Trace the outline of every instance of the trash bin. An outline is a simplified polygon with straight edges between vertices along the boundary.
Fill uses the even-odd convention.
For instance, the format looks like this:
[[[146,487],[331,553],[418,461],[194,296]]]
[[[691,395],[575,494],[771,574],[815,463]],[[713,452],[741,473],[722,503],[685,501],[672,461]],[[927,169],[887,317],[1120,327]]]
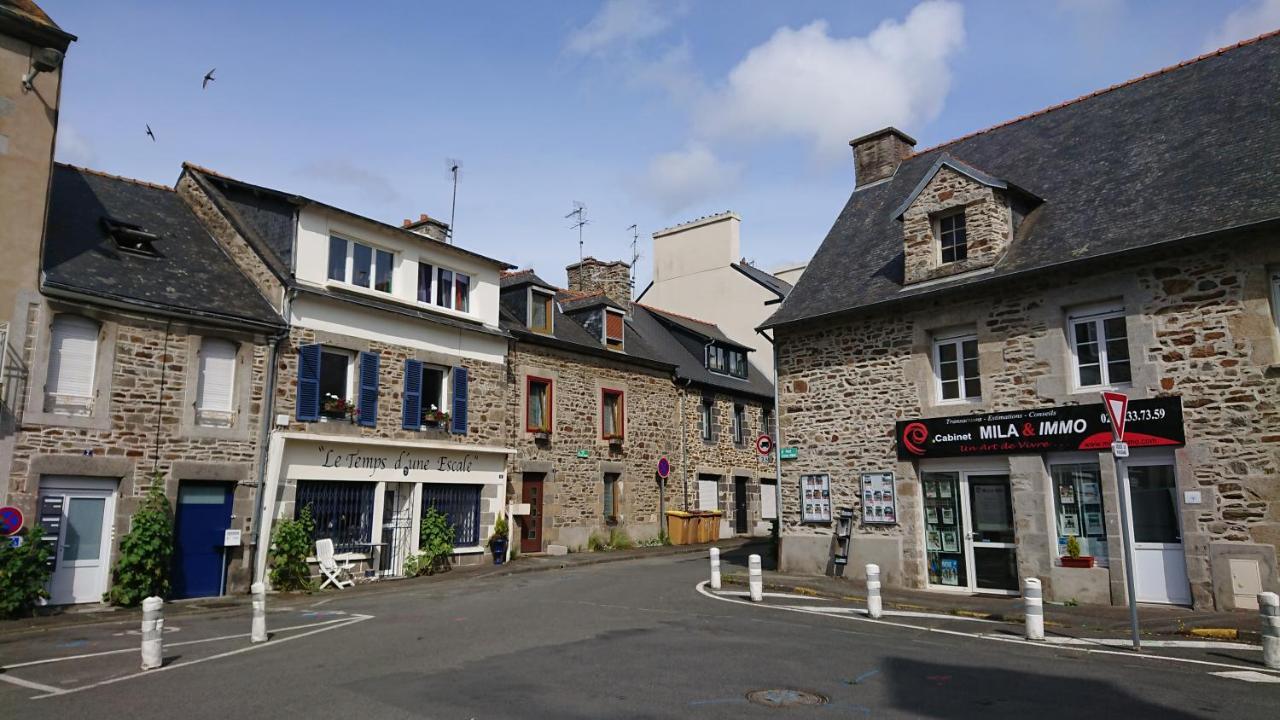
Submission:
[[[690,531],[694,518],[691,513],[673,510],[666,512],[668,520],[668,536],[672,545],[685,545],[697,541],[696,535],[691,535]]]
[[[700,517],[699,532],[699,541],[703,543],[711,543],[717,541],[720,535],[720,524],[722,513],[721,511],[704,511],[699,513]]]

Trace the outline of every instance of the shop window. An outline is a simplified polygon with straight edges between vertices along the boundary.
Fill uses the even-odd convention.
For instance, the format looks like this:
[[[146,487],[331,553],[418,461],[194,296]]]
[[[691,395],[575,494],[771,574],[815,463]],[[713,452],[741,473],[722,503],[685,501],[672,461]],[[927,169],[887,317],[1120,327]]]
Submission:
[[[967,258],[967,233],[965,212],[962,211],[940,217],[937,222],[937,230],[939,241],[941,264],[957,262]]]
[[[58,314],[52,322],[46,387],[46,410],[68,414],[88,414],[92,405],[100,329],[100,325],[90,319],[74,315]]]
[[[704,442],[714,442],[713,402],[709,399],[703,399],[699,407],[699,423],[701,438]]]
[[[1124,308],[1097,311],[1085,311],[1072,314],[1069,318],[1069,330],[1076,371],[1077,386],[1081,388],[1125,385],[1131,382],[1131,368]]]
[[[603,439],[620,439],[624,437],[624,425],[625,421],[624,404],[624,395],[622,391],[607,389],[603,389],[601,403],[601,426]]]
[[[733,407],[732,430],[734,443],[740,446],[746,444],[746,419],[744,406],[736,403]]]
[[[1095,463],[1051,464],[1051,474],[1055,505],[1059,556],[1067,556],[1067,539],[1073,535],[1079,542],[1081,555],[1094,557],[1097,564],[1106,566],[1107,560],[1107,537],[1099,465]]]
[[[981,399],[981,385],[978,358],[978,344],[975,334],[942,336],[935,339],[933,358],[937,396],[941,402]]]
[[[236,343],[220,338],[202,338],[198,354],[198,383],[196,403],[196,422],[202,425],[226,427],[230,425],[234,404],[236,365],[238,350]]]
[[[534,289],[530,289],[529,318],[528,325],[531,331],[543,334],[552,334],[554,329],[554,295]]]
[[[605,520],[610,523],[617,522],[619,513],[618,509],[620,505],[619,488],[619,484],[620,475],[616,473],[605,473],[603,479],[603,512]]]
[[[314,524],[313,540],[328,538],[333,540],[336,550],[343,552],[368,552],[370,549],[375,483],[298,480],[296,489],[295,518],[309,506]]]
[[[446,520],[454,529],[454,548],[479,546],[480,538],[481,487],[477,485],[427,483],[422,486],[422,512],[433,507],[446,516]]]
[[[960,481],[959,474],[954,472],[926,472],[921,475],[924,500],[926,553],[928,580],[931,585],[969,587],[968,570],[965,558],[963,520],[961,516]]]
[[[526,393],[526,431],[534,433],[550,433],[552,429],[552,380],[529,376],[527,380]]]

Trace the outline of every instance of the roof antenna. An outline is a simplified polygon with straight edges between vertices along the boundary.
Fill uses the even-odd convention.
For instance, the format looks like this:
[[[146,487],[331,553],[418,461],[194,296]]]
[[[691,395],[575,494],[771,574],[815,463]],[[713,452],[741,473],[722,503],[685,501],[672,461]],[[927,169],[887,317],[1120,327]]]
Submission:
[[[580,263],[584,260],[583,247],[583,239],[582,228],[590,222],[585,216],[586,209],[585,204],[579,201],[573,201],[574,210],[564,216],[567,219],[571,217],[577,217],[569,227],[578,229],[579,253],[579,261]]]
[[[634,290],[636,279],[636,269],[640,254],[638,251],[638,228],[637,224],[633,224],[626,229],[632,231],[633,237],[631,244],[631,276],[630,281],[632,290]]]
[[[453,186],[452,193],[451,210],[449,226],[446,236],[446,241],[452,244],[454,237],[454,227],[456,211],[456,199],[459,176],[462,165],[461,160],[454,158],[446,158],[446,165],[451,176]]]

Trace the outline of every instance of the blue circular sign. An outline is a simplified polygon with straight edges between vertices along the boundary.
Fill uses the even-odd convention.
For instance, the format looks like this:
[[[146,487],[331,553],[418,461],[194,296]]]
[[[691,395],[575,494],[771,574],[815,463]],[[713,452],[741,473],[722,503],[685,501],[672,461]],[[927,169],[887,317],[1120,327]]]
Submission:
[[[7,536],[13,535],[21,529],[24,521],[23,515],[19,509],[15,507],[2,507],[0,510],[0,534]]]
[[[664,455],[659,461],[657,467],[658,476],[664,479],[668,477],[670,470],[670,462]]]

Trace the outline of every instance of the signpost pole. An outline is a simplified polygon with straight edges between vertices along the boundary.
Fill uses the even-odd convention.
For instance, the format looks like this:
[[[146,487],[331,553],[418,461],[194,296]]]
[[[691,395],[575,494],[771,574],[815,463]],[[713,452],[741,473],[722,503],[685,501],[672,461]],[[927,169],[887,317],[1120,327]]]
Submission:
[[[1124,441],[1128,399],[1126,395],[1105,391],[1102,395],[1105,409],[1110,421],[1114,441],[1112,450],[1120,509],[1124,562],[1124,569],[1130,618],[1133,647],[1134,651],[1141,651],[1141,641],[1137,606],[1133,540],[1130,516],[1129,488],[1124,473],[1124,466],[1122,458],[1128,455],[1128,448]]]

